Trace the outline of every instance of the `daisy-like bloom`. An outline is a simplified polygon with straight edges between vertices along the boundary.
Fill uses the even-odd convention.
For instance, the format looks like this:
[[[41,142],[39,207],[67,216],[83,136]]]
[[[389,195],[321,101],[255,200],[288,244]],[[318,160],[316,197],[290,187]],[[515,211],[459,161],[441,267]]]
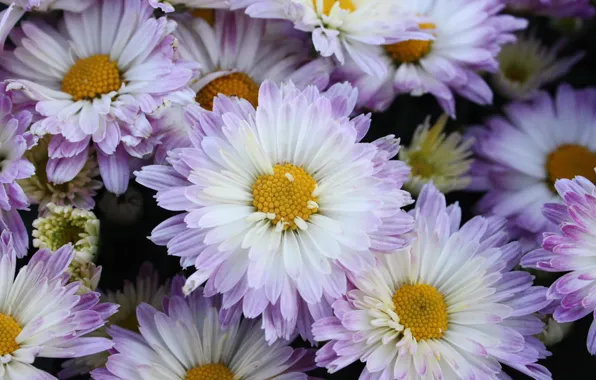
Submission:
[[[472,163],[471,157],[472,153],[471,148],[473,142],[471,138],[463,140],[461,135],[456,132],[445,134],[444,129],[449,117],[445,114],[437,120],[434,126],[430,127],[430,115],[415,131],[410,146],[402,148],[399,154],[399,158],[411,167],[411,175],[404,187],[414,195],[418,195],[424,185],[431,180],[442,193],[464,189],[472,182],[468,174]]]
[[[192,147],[172,151],[168,159],[173,166],[148,165],[136,173],[138,182],[157,191],[158,204],[165,209],[184,212],[165,221],[152,232],[151,238],[157,245],[167,245],[169,254],[181,257],[182,267],[195,266],[197,270],[187,281],[184,290],[187,294],[206,281],[208,295],[224,293],[224,309],[240,303],[246,316],[252,318],[264,313],[263,323],[269,342],[281,337],[289,340],[297,327],[304,337],[309,338],[312,318],[322,315],[328,300],[341,297],[346,291],[346,272],[360,272],[375,266],[375,253],[390,252],[408,243],[402,236],[412,228],[412,218],[400,209],[412,202],[410,194],[400,189],[410,170],[402,161],[390,160],[398,154],[399,141],[391,136],[369,143],[360,143],[370,124],[369,115],[349,119],[355,103],[356,92],[349,84],[335,85],[322,94],[312,85],[301,91],[292,84],[282,86],[266,81],[260,88],[257,111],[246,100],[221,96],[214,101],[214,112],[197,112],[192,134]]]
[[[201,66],[200,76],[194,78],[189,85],[196,95],[195,100],[205,109],[211,111],[213,107],[213,99],[219,94],[247,99],[254,107],[257,107],[259,86],[266,80],[279,83],[292,81],[297,87],[302,88],[311,84],[323,89],[327,87],[331,70],[331,64],[325,59],[311,59],[310,54],[310,42],[303,38],[288,36],[281,37],[271,32],[267,34],[267,28],[274,23],[266,20],[252,19],[240,11],[233,12],[220,10],[215,12],[215,23],[213,27],[201,17],[186,17],[179,19],[179,25],[173,35],[179,40],[179,53],[182,60],[198,62]]]
[[[164,17],[156,19],[152,16],[153,8],[144,0],[99,0],[81,13],[65,12],[60,24],[64,26],[60,32],[42,22],[23,22],[14,34],[15,50],[5,53],[0,60],[0,66],[10,72],[11,78],[6,89],[22,91],[37,102],[36,109],[44,117],[33,125],[32,131],[38,135],[53,134],[49,149],[50,158],[60,159],[55,166],[48,166],[54,173],[50,176],[56,184],[72,180],[86,164],[92,144],[96,148],[99,167],[106,189],[119,195],[125,191],[130,177],[129,157],[142,157],[151,153],[156,141],[146,115],[155,112],[162,104],[170,102],[169,97],[178,97],[193,74],[194,64],[173,60],[175,42],[171,34],[176,24]]]
[[[560,85],[554,99],[548,93],[540,92],[531,102],[515,102],[504,107],[505,117],[497,116],[486,120],[485,126],[469,129],[469,133],[476,138],[475,151],[478,157],[471,169],[472,181],[469,190],[489,190],[476,207],[480,213],[492,213],[507,217],[513,227],[531,233],[540,233],[552,227],[540,211],[545,203],[561,203],[553,185],[557,179],[568,179],[581,175],[596,182],[594,170],[596,166],[596,118],[593,111],[596,106],[596,89],[575,90],[567,85]]]
[[[556,57],[564,45],[564,40],[559,41],[551,49],[544,45],[533,35],[519,37],[516,43],[504,45],[498,57],[499,63],[499,71],[493,74],[491,79],[493,85],[499,93],[511,99],[524,100],[532,98],[545,85],[554,81],[568,72],[586,53],[579,52],[569,57],[561,58]]]
[[[51,375],[34,367],[33,363],[36,357],[57,358],[71,358],[88,355],[107,350],[114,344],[106,338],[82,336],[103,326],[106,319],[117,311],[117,305],[106,303],[99,303],[99,294],[93,292],[82,295],[76,295],[80,284],[76,282],[67,283],[69,275],[65,272],[74,257],[73,246],[67,245],[53,253],[46,249],[39,250],[31,259],[27,265],[21,268],[15,278],[16,268],[16,257],[10,232],[3,231],[0,238],[0,378],[9,380],[24,379],[55,379]]]
[[[87,159],[83,167],[73,179],[63,183],[55,183],[47,176],[56,174],[53,170],[47,171],[47,166],[54,165],[65,158],[54,158],[50,159],[48,151],[51,135],[40,139],[37,144],[26,152],[24,156],[36,167],[36,173],[30,177],[17,181],[27,196],[30,203],[39,205],[40,212],[43,213],[48,203],[53,203],[57,205],[72,205],[75,207],[83,209],[92,209],[95,205],[94,197],[99,189],[103,186],[102,182],[96,179],[99,175],[99,169],[97,163],[96,156],[92,148],[89,150]]]
[[[356,70],[354,64],[340,68],[336,76],[341,80],[348,80],[358,87],[360,94],[359,105],[375,110],[382,111],[390,105],[396,95],[403,94],[418,96],[429,93],[435,97],[441,106],[450,116],[455,117],[455,103],[454,92],[478,104],[492,104],[492,91],[478,73],[482,71],[487,72],[496,72],[498,68],[497,56],[502,45],[516,40],[512,32],[525,28],[528,21],[499,13],[503,7],[502,3],[492,0],[469,1],[465,0],[444,1],[414,0],[403,2],[401,7],[411,13],[417,15],[420,28],[431,33],[436,39],[432,41],[416,39],[375,47],[375,53],[387,68],[387,75],[380,78],[371,78]]]
[[[565,179],[557,180],[555,187],[564,204],[556,203],[544,205],[544,216],[554,224],[558,226],[558,231],[545,233],[542,247],[524,256],[522,262],[523,266],[550,272],[569,272],[558,279],[550,286],[547,296],[552,299],[557,300],[558,304],[553,314],[554,319],[558,322],[562,323],[575,321],[591,313],[596,316],[596,303],[594,295],[596,290],[596,259],[593,254],[595,245],[594,240],[596,233],[592,227],[596,222],[596,187],[590,179],[578,175],[573,180]],[[587,348],[592,355],[596,355],[596,319],[590,327],[587,339]]]
[[[5,93],[5,85],[1,83],[0,88],[0,230],[7,229],[13,233],[14,243],[19,258],[26,256],[29,243],[26,228],[17,210],[27,210],[29,205],[26,195],[17,181],[33,176],[36,168],[23,156],[26,150],[35,144],[35,138],[27,131],[32,121],[33,114],[26,110],[20,110],[13,109],[13,104],[10,94]]]
[[[353,278],[355,289],[348,292],[346,298],[333,302],[334,316],[321,319],[312,326],[315,338],[320,341],[330,340],[317,353],[317,364],[334,372],[358,360],[366,362],[361,378],[374,379],[503,379],[500,362],[537,379],[550,379],[550,372],[535,362],[548,354],[540,341],[531,335],[541,333],[544,324],[533,314],[551,302],[545,298],[546,288],[532,286],[532,276],[524,271],[512,271],[522,255],[517,242],[508,243],[505,220],[498,217],[475,217],[460,228],[461,210],[457,205],[446,206],[445,197],[431,183],[424,187],[413,211],[416,221],[414,231],[416,238],[411,246],[380,257],[377,267],[371,271]]]
[[[119,305],[119,310],[106,321],[106,325],[113,326],[118,326],[124,329],[137,332],[139,331],[136,313],[137,306],[141,304],[148,304],[160,311],[162,310],[162,300],[166,294],[169,284],[160,285],[158,272],[153,267],[151,263],[146,262],[140,267],[135,284],[126,280],[122,289],[115,292],[108,291],[100,297],[102,301]],[[101,352],[96,354],[69,360],[63,363],[63,369],[59,374],[59,378],[68,378],[80,375],[84,375],[97,368],[105,367],[108,357],[108,352]],[[88,335],[91,336],[110,337],[103,327]],[[178,282],[177,285],[181,288],[182,284]]]
[[[222,300],[220,296],[208,298],[201,287],[185,298],[179,290],[185,278],[174,278],[171,296],[163,298],[164,311],[160,312],[148,304],[141,304],[136,310],[140,334],[115,326],[107,328],[114,341],[114,352],[110,355],[105,369],[99,369],[92,372],[92,377],[97,380],[149,380],[159,378],[174,380],[223,380],[244,379],[248,380],[277,379],[309,380],[304,372],[315,368],[312,350],[291,348],[284,340],[268,344],[259,326],[260,320],[240,319],[240,313],[233,313],[225,327],[220,322]]]
[[[51,251],[55,251],[67,244],[73,244],[75,252],[75,257],[71,264],[70,270],[74,273],[81,270],[95,274],[94,268],[79,268],[83,265],[86,265],[95,261],[98,252],[99,236],[99,229],[100,223],[93,212],[86,210],[78,209],[71,206],[59,206],[52,203],[47,204],[47,216],[40,217],[33,222],[33,246],[37,248],[46,248]]]
[[[433,38],[429,33],[420,30],[416,22],[416,18],[404,12],[401,4],[397,1],[375,0],[232,0],[232,9],[247,7],[246,13],[255,18],[287,19],[293,22],[296,29],[312,33],[314,48],[324,57],[335,57],[342,65],[348,56],[367,74],[380,77],[385,75],[387,68],[375,53],[375,46],[414,39],[429,40]]]
[[[212,9],[215,8],[230,8],[230,0],[148,0],[150,5],[155,8],[158,8],[167,13],[174,12],[176,5],[182,5],[193,9],[204,8]]]
[[[557,18],[577,17],[584,19],[588,19],[594,16],[596,9],[590,0],[508,0],[508,8],[513,11],[518,12],[524,12]]]

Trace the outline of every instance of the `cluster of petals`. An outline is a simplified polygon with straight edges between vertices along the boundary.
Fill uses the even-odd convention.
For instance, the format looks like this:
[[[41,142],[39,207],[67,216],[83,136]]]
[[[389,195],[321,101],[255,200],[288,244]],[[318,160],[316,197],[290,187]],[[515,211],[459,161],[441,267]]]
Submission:
[[[186,282],[185,292],[189,293],[204,282],[206,295],[224,294],[223,308],[241,307],[246,317],[253,318],[263,313],[263,326],[270,342],[280,337],[291,339],[297,326],[303,337],[310,338],[310,322],[329,311],[329,302],[344,295],[347,288],[346,272],[360,272],[374,267],[376,253],[390,252],[408,243],[402,235],[412,229],[412,219],[400,209],[411,202],[410,194],[400,189],[410,170],[403,162],[390,159],[398,153],[399,141],[391,136],[369,143],[360,143],[370,124],[369,115],[348,118],[354,108],[357,94],[348,84],[339,84],[322,93],[312,85],[301,91],[292,84],[279,86],[267,80],[259,90],[259,107],[255,110],[247,100],[219,96],[211,113],[188,107],[186,118],[192,122],[189,134],[193,146],[170,151],[168,159],[170,165],[146,166],[136,174],[138,182],[157,191],[157,202],[164,209],[184,212],[161,223],[151,234],[153,243],[167,246],[170,255],[179,256],[183,267],[195,266],[197,270]],[[284,231],[284,221],[273,224],[270,215],[254,208],[252,186],[259,176],[270,174],[277,163],[303,167],[317,183],[316,193],[319,211],[306,220],[294,219],[296,229]]]
[[[543,238],[542,247],[527,254],[522,260],[521,264],[525,267],[551,272],[569,272],[558,279],[550,286],[547,296],[551,299],[556,301],[556,307],[553,314],[554,319],[560,323],[576,321],[596,310],[596,260],[594,256],[595,243],[596,209],[596,186],[586,178],[578,176],[572,180],[564,179],[557,181],[555,187],[563,202],[546,204],[543,209],[544,216],[557,227],[556,232],[545,233]],[[592,322],[587,339],[587,348],[592,355],[596,355],[596,322]]]
[[[53,164],[48,165],[48,178],[55,183],[63,183],[73,179],[84,166],[92,145],[96,149],[99,168],[107,190],[120,195],[126,190],[131,171],[129,162],[131,158],[142,158],[152,152],[157,141],[147,115],[156,112],[159,107],[170,102],[171,97],[184,96],[186,83],[190,80],[196,65],[178,61],[174,55],[174,38],[171,34],[177,24],[163,16],[157,19],[152,16],[153,8],[142,0],[98,0],[80,13],[65,11],[61,22],[64,26],[62,33],[42,21],[25,21],[11,32],[11,38],[17,48],[5,51],[0,61],[0,66],[9,73],[7,90],[21,90],[33,100],[41,117],[32,127],[32,132],[38,135],[53,135],[48,151]],[[76,98],[70,93],[63,91],[63,80],[81,61],[103,56],[116,66],[121,84],[108,93],[98,94],[93,98]]]

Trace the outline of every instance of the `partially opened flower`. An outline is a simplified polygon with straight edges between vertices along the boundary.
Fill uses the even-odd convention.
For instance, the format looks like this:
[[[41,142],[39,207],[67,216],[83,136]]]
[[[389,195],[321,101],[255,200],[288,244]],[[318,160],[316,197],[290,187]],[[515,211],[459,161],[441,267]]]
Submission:
[[[446,114],[438,119],[434,125],[430,128],[429,117],[415,131],[410,146],[402,148],[399,154],[399,158],[411,167],[412,171],[405,188],[416,196],[425,184],[432,181],[439,190],[444,193],[464,189],[471,183],[471,178],[468,173],[472,163],[472,154],[471,147],[474,139],[463,139],[459,133],[455,132],[448,134],[443,132],[448,119]]]
[[[371,50],[387,69],[387,76],[376,78],[371,78],[356,70],[355,62],[339,68],[335,79],[351,81],[359,90],[359,105],[373,110],[384,111],[400,93],[413,96],[432,94],[440,105],[450,116],[455,117],[455,93],[479,104],[492,104],[492,91],[481,76],[479,72],[496,72],[499,66],[497,56],[503,44],[514,41],[515,37],[512,32],[525,28],[528,21],[500,13],[503,7],[502,3],[492,0],[479,0],[475,1],[463,0],[444,1],[412,0],[403,2],[401,6],[405,11],[416,15],[420,28],[434,35],[434,40],[413,39],[375,46]]]
[[[29,205],[28,198],[17,181],[33,176],[36,168],[23,156],[26,150],[35,144],[35,139],[28,131],[33,115],[30,111],[13,109],[13,104],[10,94],[5,93],[5,85],[1,83],[0,88],[0,230],[7,229],[13,232],[14,245],[19,258],[26,256],[29,245],[29,240],[25,226],[17,210],[27,210]]]
[[[314,48],[324,57],[333,57],[343,64],[348,57],[354,61],[362,71],[370,75],[383,76],[387,69],[376,55],[374,47],[379,45],[412,39],[429,40],[433,38],[430,34],[420,30],[413,15],[405,12],[400,1],[374,0],[232,0],[232,8],[241,8],[247,6],[246,13],[252,17],[261,18],[287,19],[293,22],[296,29],[312,33]]]
[[[192,147],[171,151],[168,160],[173,166],[148,165],[136,173],[138,182],[157,191],[157,203],[165,209],[184,212],[165,221],[152,232],[151,238],[156,244],[167,245],[169,254],[181,257],[182,267],[195,266],[196,272],[186,281],[185,290],[187,294],[206,281],[206,294],[224,293],[224,309],[241,303],[245,315],[251,318],[262,314],[268,340],[273,341],[279,337],[291,339],[297,326],[303,336],[309,338],[312,319],[324,313],[328,301],[342,296],[346,290],[346,272],[360,272],[375,266],[375,254],[390,252],[408,243],[402,235],[412,228],[412,219],[400,208],[412,202],[409,193],[400,189],[410,170],[402,161],[390,160],[398,154],[399,141],[390,135],[370,143],[360,143],[369,126],[369,115],[349,119],[355,103],[356,93],[348,84],[336,85],[322,94],[312,85],[301,91],[292,84],[280,86],[268,81],[261,86],[256,111],[247,100],[220,96],[214,101],[214,111],[193,113]]]
[[[33,245],[37,248],[46,248],[51,251],[55,251],[68,244],[73,244],[75,255],[68,270],[73,274],[71,280],[75,281],[86,277],[95,288],[100,274],[94,266],[89,266],[96,260],[99,244],[99,227],[100,223],[93,212],[81,209],[72,208],[72,206],[58,206],[50,202],[47,206],[47,215],[40,217],[33,222]]]
[[[585,177],[577,176],[573,180],[563,179],[556,181],[555,187],[564,204],[555,203],[545,205],[543,211],[546,218],[558,227],[558,231],[545,233],[542,247],[524,256],[522,262],[523,266],[550,272],[569,272],[558,279],[550,286],[547,296],[551,299],[557,300],[558,304],[553,314],[554,319],[558,322],[563,323],[576,321],[591,313],[596,317],[596,303],[594,295],[596,291],[596,258],[593,253],[596,246],[595,242],[596,232],[592,227],[596,222],[596,185]],[[596,319],[590,327],[587,339],[587,348],[592,355],[596,355]]]
[[[174,38],[171,34],[176,24],[164,17],[157,19],[152,16],[153,8],[144,0],[99,0],[81,13],[64,12],[64,16],[60,21],[61,33],[41,21],[23,22],[14,34],[15,50],[5,52],[0,61],[0,66],[10,72],[8,90],[21,90],[37,102],[36,110],[44,117],[33,125],[32,131],[38,135],[53,134],[49,147],[50,158],[54,161],[48,168],[48,178],[54,183],[64,183],[73,179],[83,168],[88,158],[91,145],[96,148],[99,168],[105,185],[109,191],[120,194],[126,190],[130,174],[129,157],[141,158],[151,153],[157,141],[153,135],[153,129],[146,116],[179,95],[192,75],[195,65],[174,60]]]
[[[162,310],[162,301],[167,292],[169,284],[160,285],[158,273],[149,262],[145,262],[141,267],[134,283],[127,281],[126,280],[122,289],[115,292],[109,290],[101,295],[102,301],[108,302],[119,306],[119,310],[107,320],[106,324],[112,326],[118,326],[124,329],[137,332],[139,331],[136,310],[140,304],[148,304],[160,311]],[[94,369],[104,367],[108,358],[108,352],[101,352],[95,354],[66,361],[62,365],[62,370],[59,374],[59,378],[68,378],[80,375],[85,375]],[[89,336],[104,337],[110,337],[103,327],[88,335]]]
[[[533,14],[558,18],[577,17],[585,19],[589,19],[596,13],[596,9],[590,0],[508,0],[507,4],[509,9],[516,12],[522,12],[533,13]]]
[[[105,369],[99,369],[92,372],[92,378],[99,380],[152,380],[159,374],[163,379],[176,380],[223,380],[244,379],[248,380],[279,379],[307,380],[308,376],[304,372],[314,368],[313,352],[305,349],[294,349],[286,342],[278,341],[270,345],[266,342],[264,335],[259,326],[260,320],[240,320],[240,314],[232,315],[228,325],[224,328],[219,320],[222,302],[221,297],[208,298],[204,296],[203,288],[199,288],[188,297],[184,297],[179,291],[184,279],[178,278],[173,281],[177,286],[172,288],[172,296],[164,298],[164,313],[147,304],[141,304],[137,309],[140,334],[114,326],[107,329],[114,340],[114,352],[110,355]]]
[[[480,158],[471,166],[473,181],[469,189],[488,191],[478,204],[478,211],[484,213],[488,212],[507,217],[511,221],[512,227],[532,233],[538,233],[548,230],[549,224],[541,211],[544,204],[561,202],[554,187],[555,180],[564,178],[571,179],[578,174],[595,181],[596,153],[596,118],[593,111],[596,106],[596,89],[574,90],[567,85],[561,85],[554,98],[544,92],[539,93],[531,102],[515,102],[504,107],[505,117],[500,116],[492,117],[485,122],[486,127],[471,128],[470,133],[476,137],[475,151]]]
[[[529,99],[536,95],[543,86],[566,74],[586,53],[578,52],[569,57],[559,58],[557,55],[564,45],[564,40],[559,41],[551,49],[544,45],[534,35],[522,36],[515,42],[504,46],[498,56],[500,70],[492,75],[492,82],[498,92],[509,98],[521,100]]]
[[[95,178],[99,176],[99,169],[97,163],[96,155],[93,149],[89,149],[88,153],[88,157],[82,168],[74,178],[63,183],[54,183],[48,178],[47,171],[48,166],[56,163],[57,159],[50,159],[48,150],[51,139],[51,135],[46,137],[39,139],[37,144],[26,152],[24,156],[36,167],[36,173],[29,177],[18,181],[23,190],[32,204],[39,204],[40,212],[44,212],[48,203],[53,203],[57,205],[72,205],[75,207],[83,209],[92,209],[95,205],[94,197],[99,189],[103,186],[102,182]]]
[[[111,348],[113,344],[108,338],[82,336],[101,327],[109,317],[117,311],[117,306],[107,303],[99,303],[99,294],[92,292],[80,296],[76,294],[80,285],[77,281],[67,284],[68,276],[65,272],[74,257],[72,246],[67,245],[53,253],[46,249],[39,250],[23,268],[16,273],[16,257],[10,232],[4,231],[0,237],[0,327],[0,379],[49,379],[53,376],[32,366],[36,357],[57,358],[72,358],[101,352]]]
[[[175,11],[175,5],[182,5],[193,9],[202,8],[212,9],[213,8],[230,8],[230,0],[148,0],[149,4],[154,8],[158,8],[167,13]]]
[[[416,219],[415,240],[411,246],[380,257],[376,268],[353,278],[355,289],[348,291],[346,299],[337,300],[333,305],[335,316],[321,319],[312,326],[315,339],[328,342],[317,353],[317,364],[326,368],[332,373],[358,360],[367,363],[360,379],[508,379],[501,371],[503,363],[536,379],[551,379],[548,370],[535,362],[549,354],[542,343],[532,335],[542,332],[543,324],[534,313],[550,303],[545,296],[546,288],[532,286],[532,276],[524,271],[512,271],[519,261],[521,252],[516,242],[508,243],[505,220],[497,217],[475,217],[460,228],[461,210],[456,204],[447,207],[444,196],[431,183],[424,187],[413,212]]]

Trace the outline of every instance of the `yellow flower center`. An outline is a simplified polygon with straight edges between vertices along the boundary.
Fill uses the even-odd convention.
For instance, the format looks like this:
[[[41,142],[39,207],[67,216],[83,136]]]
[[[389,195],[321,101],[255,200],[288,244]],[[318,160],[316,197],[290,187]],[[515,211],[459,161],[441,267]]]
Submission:
[[[298,226],[295,222],[301,223],[308,220],[310,216],[318,211],[317,198],[312,195],[317,185],[316,181],[301,167],[297,167],[291,164],[278,164],[274,166],[274,175],[263,175],[259,176],[253,186],[253,206],[259,211],[267,214],[272,223],[276,225],[278,222],[282,221],[284,230],[290,229],[295,230]]]
[[[415,62],[427,55],[431,49],[432,41],[428,40],[409,40],[383,46],[386,51],[396,63],[404,63]],[[423,23],[418,25],[419,27],[426,30],[431,30],[436,28],[435,24],[431,23]]]
[[[326,15],[330,14],[331,10],[336,3],[339,3],[340,8],[352,12],[356,10],[355,6],[351,0],[323,0],[322,9],[322,13]],[[318,0],[313,0],[313,5],[316,10],[317,8],[317,4]]]
[[[448,327],[448,321],[447,306],[441,293],[433,286],[426,284],[418,284],[416,285],[403,285],[396,291],[393,297],[393,302],[395,306],[395,312],[400,317],[400,322],[406,329],[409,328],[414,338],[418,341],[430,339],[440,339]]]
[[[209,364],[194,368],[188,371],[186,375],[185,380],[233,380],[234,375],[225,365],[221,364]]]
[[[195,99],[204,109],[211,111],[213,108],[213,100],[217,95],[222,94],[230,97],[234,96],[247,100],[256,108],[258,104],[258,98],[259,86],[247,75],[241,72],[237,72],[217,78],[209,83],[198,92]]]
[[[211,25],[213,26],[215,23],[215,10],[213,9],[194,9],[191,13],[192,17],[197,18],[201,18],[203,19]]]
[[[71,95],[75,101],[86,99],[93,99],[101,95],[116,91],[121,87],[122,82],[119,70],[116,62],[112,62],[108,55],[99,54],[80,59],[73,65],[65,76],[62,85],[62,91]]]
[[[11,353],[18,349],[19,345],[17,344],[16,339],[22,330],[18,323],[10,316],[0,313],[0,356],[6,355]]]
[[[596,174],[594,170],[596,166],[596,154],[584,146],[571,144],[566,144],[560,146],[548,156],[546,165],[548,174],[548,182],[553,185],[557,179],[571,179],[576,176],[582,176],[596,183]]]

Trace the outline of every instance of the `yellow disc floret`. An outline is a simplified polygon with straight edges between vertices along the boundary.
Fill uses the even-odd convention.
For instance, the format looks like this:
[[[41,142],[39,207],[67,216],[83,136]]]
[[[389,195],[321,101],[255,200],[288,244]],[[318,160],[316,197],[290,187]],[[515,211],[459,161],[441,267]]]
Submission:
[[[99,54],[77,60],[65,76],[62,83],[62,91],[71,95],[75,101],[86,99],[90,100],[113,91],[117,91],[121,86],[122,82],[119,70],[116,62],[112,62],[108,55]]]
[[[596,166],[596,154],[584,146],[572,144],[566,144],[560,146],[554,151],[548,155],[546,166],[548,175],[548,180],[553,186],[557,179],[571,179],[577,176],[582,176],[596,183],[596,174],[594,170]]]
[[[396,291],[393,297],[393,302],[395,307],[395,311],[405,329],[410,329],[413,337],[418,341],[430,339],[440,339],[448,327],[448,318],[447,307],[443,295],[433,286],[426,284],[418,284],[416,285],[403,285]]]
[[[16,339],[22,330],[18,323],[10,316],[0,313],[0,356],[6,355],[11,353],[18,349],[19,345],[17,344]]]
[[[278,164],[274,166],[274,175],[262,175],[258,177],[252,188],[254,197],[253,206],[260,212],[265,213],[274,225],[281,221],[284,230],[290,229],[295,230],[302,221],[307,221],[311,215],[318,211],[317,198],[312,195],[317,185],[316,181],[301,167],[297,167],[291,164]]]
[[[409,40],[383,46],[386,51],[396,63],[405,63],[416,62],[428,54],[432,45],[432,41],[428,40]],[[436,28],[435,24],[429,23],[418,24],[421,29],[431,30]]]
[[[223,364],[209,364],[194,368],[188,371],[186,375],[185,380],[233,380],[234,376],[232,372]]]
[[[247,75],[240,72],[236,72],[215,79],[209,83],[198,92],[195,99],[204,109],[211,111],[213,108],[213,98],[220,94],[231,97],[233,96],[247,100],[256,108],[258,104],[258,98],[259,86]]]
[[[331,10],[336,3],[339,3],[339,7],[350,12],[357,10],[352,0],[322,0],[322,13],[326,15],[330,14]],[[317,2],[318,4],[318,0],[313,0],[314,9],[318,9]]]

